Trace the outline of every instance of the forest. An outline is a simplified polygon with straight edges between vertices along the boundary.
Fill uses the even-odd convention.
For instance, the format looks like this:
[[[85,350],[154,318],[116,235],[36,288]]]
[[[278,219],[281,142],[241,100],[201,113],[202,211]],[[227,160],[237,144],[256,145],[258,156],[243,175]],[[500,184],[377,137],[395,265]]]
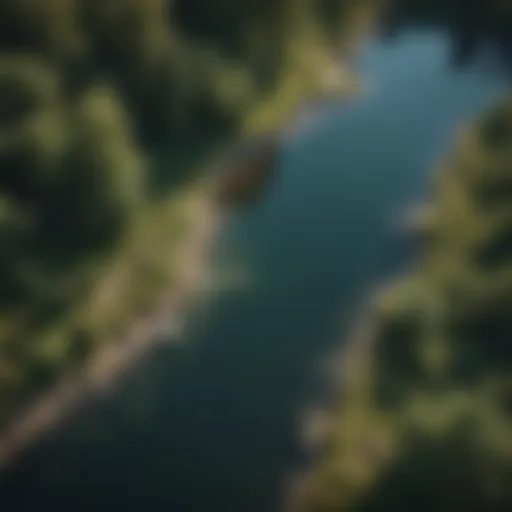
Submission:
[[[0,248],[0,416],[54,382],[63,371],[79,364],[107,339],[128,328],[134,317],[154,306],[160,293],[172,283],[175,250],[191,225],[195,201],[208,194],[204,181],[220,148],[230,147],[234,142],[279,127],[305,96],[325,92],[317,76],[334,64],[333,57],[343,43],[342,28],[355,3],[287,1],[233,3],[229,1],[191,0],[6,0],[0,7]]]

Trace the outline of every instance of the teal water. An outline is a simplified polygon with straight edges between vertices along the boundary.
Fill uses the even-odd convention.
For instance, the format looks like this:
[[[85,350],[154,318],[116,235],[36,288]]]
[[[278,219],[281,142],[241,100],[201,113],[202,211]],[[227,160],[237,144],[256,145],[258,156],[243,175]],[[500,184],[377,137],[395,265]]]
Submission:
[[[405,207],[428,194],[431,171],[449,145],[457,127],[492,102],[506,84],[499,71],[490,71],[485,54],[462,70],[451,66],[450,41],[444,32],[408,30],[391,42],[371,41],[359,64],[368,89],[364,97],[349,103],[317,106],[315,116],[287,137],[277,181],[260,204],[231,218],[218,245],[212,272],[217,273],[234,261],[248,279],[233,288],[209,294],[191,318],[186,345],[158,347],[117,389],[55,432],[4,477],[0,491],[5,510],[26,511],[42,506],[54,510],[217,512],[271,512],[277,509],[286,476],[303,458],[300,451],[298,420],[319,389],[316,369],[320,361],[339,343],[358,304],[377,281],[395,270],[408,256],[411,248],[395,232],[393,221]]]

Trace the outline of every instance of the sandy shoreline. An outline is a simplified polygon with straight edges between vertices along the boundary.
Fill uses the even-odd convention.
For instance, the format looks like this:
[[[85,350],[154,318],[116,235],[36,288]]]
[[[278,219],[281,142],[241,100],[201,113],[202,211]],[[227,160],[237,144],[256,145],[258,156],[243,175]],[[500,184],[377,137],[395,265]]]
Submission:
[[[6,428],[0,429],[0,473],[16,460],[17,456],[30,449],[42,436],[74,413],[85,401],[111,389],[123,374],[135,366],[138,360],[160,343],[176,343],[179,339],[186,316],[187,307],[198,292],[209,263],[209,251],[222,225],[222,218],[241,201],[251,200],[253,188],[260,194],[273,173],[277,155],[281,147],[281,131],[263,134],[259,137],[254,137],[227,152],[227,156],[219,159],[217,172],[213,173],[194,212],[194,218],[189,232],[178,248],[176,276],[170,288],[161,296],[156,309],[137,318],[122,334],[104,342],[88,362],[80,369],[73,369],[59,379],[56,385],[39,395],[19,412],[14,414]]]
[[[0,472],[14,462],[17,456],[28,450],[46,433],[67,419],[88,399],[114,385],[121,376],[135,366],[138,360],[164,339],[168,342],[176,342],[183,326],[187,306],[200,285],[208,260],[208,250],[211,246],[220,227],[220,215],[217,205],[205,198],[198,213],[199,217],[181,248],[178,263],[177,282],[163,295],[156,310],[135,320],[127,335],[105,342],[83,369],[74,370],[63,377],[55,387],[37,397],[10,421],[6,429],[0,432]]]

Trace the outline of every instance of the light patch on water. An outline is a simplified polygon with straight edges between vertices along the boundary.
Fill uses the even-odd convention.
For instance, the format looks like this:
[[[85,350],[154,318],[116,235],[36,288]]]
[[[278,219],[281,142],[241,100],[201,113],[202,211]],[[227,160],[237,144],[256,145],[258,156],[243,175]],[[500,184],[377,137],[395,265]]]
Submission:
[[[204,273],[199,288],[196,292],[192,305],[188,312],[185,325],[183,325],[179,335],[181,341],[189,343],[201,332],[206,331],[210,328],[210,321],[215,312],[215,308],[219,299],[232,293],[241,291],[249,293],[257,288],[258,280],[255,274],[246,263],[236,259],[229,258],[214,265],[210,272]]]
[[[226,263],[215,270],[210,276],[206,276],[204,283],[204,294],[208,296],[216,295],[222,293],[237,290],[242,290],[255,287],[256,282],[255,277],[250,272],[248,268],[242,263]]]

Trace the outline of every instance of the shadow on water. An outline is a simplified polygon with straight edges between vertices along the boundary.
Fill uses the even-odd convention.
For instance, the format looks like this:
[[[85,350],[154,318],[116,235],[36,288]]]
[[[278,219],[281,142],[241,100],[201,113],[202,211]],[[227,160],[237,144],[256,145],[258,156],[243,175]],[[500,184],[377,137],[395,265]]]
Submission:
[[[276,182],[265,191],[264,199],[230,219],[223,237],[217,243],[214,268],[234,250],[256,282],[213,296],[192,317],[184,345],[159,345],[118,388],[87,406],[74,420],[51,435],[4,476],[0,491],[5,510],[28,511],[42,504],[54,510],[170,510],[178,512],[271,512],[277,509],[287,471],[304,460],[297,423],[306,402],[315,396],[315,367],[335,345],[363,291],[407,256],[409,247],[390,233],[389,216],[425,193],[429,171],[458,124],[488,104],[506,83],[502,76],[487,76],[466,56],[464,71],[452,69],[452,49],[442,29],[419,29],[409,16],[403,18],[410,28],[388,44],[376,40],[368,49],[361,64],[371,86],[368,98],[332,109],[313,127],[298,134],[288,143]],[[460,53],[472,55],[474,44],[471,38]]]

